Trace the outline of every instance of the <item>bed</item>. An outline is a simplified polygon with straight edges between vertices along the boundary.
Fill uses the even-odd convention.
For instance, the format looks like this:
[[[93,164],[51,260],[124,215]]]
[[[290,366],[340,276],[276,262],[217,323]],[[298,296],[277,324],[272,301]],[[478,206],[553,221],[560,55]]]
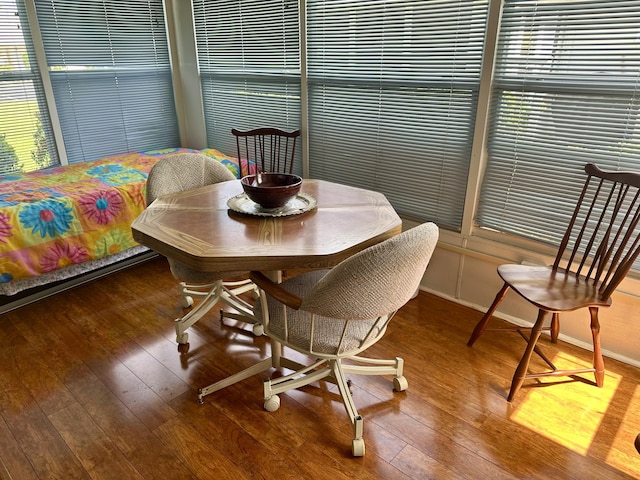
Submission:
[[[0,176],[0,295],[12,295],[25,290],[78,276],[144,253],[149,250],[133,241],[130,224],[145,208],[145,188],[147,175],[153,165],[165,155],[183,152],[199,152],[218,160],[239,178],[240,171],[237,160],[211,148],[200,150],[184,148],[164,149],[115,155],[93,161],[51,168],[28,173]]]

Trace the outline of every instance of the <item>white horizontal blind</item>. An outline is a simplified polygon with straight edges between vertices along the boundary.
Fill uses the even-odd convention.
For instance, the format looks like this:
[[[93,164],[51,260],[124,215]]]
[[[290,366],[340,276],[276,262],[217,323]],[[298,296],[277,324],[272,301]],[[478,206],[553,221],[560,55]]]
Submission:
[[[640,1],[618,0],[612,1],[505,0],[498,47],[488,148],[488,163],[482,187],[477,223],[482,227],[515,234],[555,245],[559,244],[585,178],[584,165],[591,162],[604,169],[640,171],[639,83],[640,79]]]
[[[26,13],[22,2],[4,1],[0,6],[0,175],[9,175],[13,172],[30,171],[59,164],[39,71],[35,57]]]
[[[450,0],[409,1],[403,0],[307,0],[307,13],[309,94],[310,176],[382,191],[402,215],[421,220],[432,220],[445,227],[458,231],[461,226],[477,101],[488,5],[488,1]]]
[[[134,151],[180,146],[162,0],[121,1],[117,0],[35,0],[36,7],[67,155],[70,163],[92,160],[103,156]]]
[[[247,130],[260,127],[274,127],[286,130],[300,129],[300,71],[299,12],[297,0],[194,0],[193,4],[199,66],[202,88],[208,146],[220,150],[229,155],[235,155],[237,148],[231,129]]]

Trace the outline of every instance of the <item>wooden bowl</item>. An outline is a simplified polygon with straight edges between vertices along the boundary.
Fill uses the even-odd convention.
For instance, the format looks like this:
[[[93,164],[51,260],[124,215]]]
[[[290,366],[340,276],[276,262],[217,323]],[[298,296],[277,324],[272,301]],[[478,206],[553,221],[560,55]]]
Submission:
[[[279,173],[259,173],[259,174],[246,176],[241,179],[241,183],[245,193],[250,199],[262,207],[267,209],[280,208],[297,195],[300,189],[302,183],[302,179],[299,175]]]

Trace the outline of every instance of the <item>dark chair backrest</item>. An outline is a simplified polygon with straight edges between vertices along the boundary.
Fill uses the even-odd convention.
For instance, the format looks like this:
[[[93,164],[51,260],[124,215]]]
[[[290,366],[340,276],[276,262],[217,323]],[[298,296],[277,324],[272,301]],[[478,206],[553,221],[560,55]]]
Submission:
[[[588,175],[580,197],[562,241],[553,266],[556,269],[563,269],[585,277],[598,287],[598,294],[601,299],[608,299],[632,267],[640,252],[640,174],[628,172],[613,172],[603,171],[593,164],[586,164],[585,171]]]
[[[266,173],[292,173],[296,149],[297,140],[300,135],[300,130],[289,132],[275,128],[260,128],[247,131],[239,131],[233,127],[232,134],[236,137],[237,151],[241,177],[249,174],[249,163],[254,163],[259,171]]]

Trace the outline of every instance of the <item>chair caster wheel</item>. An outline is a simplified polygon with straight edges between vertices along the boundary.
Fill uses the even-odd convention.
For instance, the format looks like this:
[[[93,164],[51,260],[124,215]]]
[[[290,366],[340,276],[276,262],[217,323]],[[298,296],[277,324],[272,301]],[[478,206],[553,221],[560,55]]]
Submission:
[[[399,392],[401,391],[405,391],[408,387],[408,382],[404,376],[399,376],[401,377],[395,377],[393,380],[393,386],[394,390]]]
[[[180,334],[178,334],[176,336],[176,342],[179,344],[184,345],[188,343],[188,333],[184,332]]]
[[[278,395],[274,395],[265,400],[264,404],[264,408],[266,411],[273,412],[277,410],[280,406],[280,399]]]
[[[360,439],[354,439],[352,445],[352,455],[355,457],[359,457],[364,456],[365,452],[365,444],[363,438],[358,438]]]
[[[189,296],[184,296],[182,302],[183,308],[187,308],[191,307],[194,303],[193,297]]]
[[[264,328],[262,324],[254,324],[252,328],[253,334],[258,337],[263,335],[264,333]]]

